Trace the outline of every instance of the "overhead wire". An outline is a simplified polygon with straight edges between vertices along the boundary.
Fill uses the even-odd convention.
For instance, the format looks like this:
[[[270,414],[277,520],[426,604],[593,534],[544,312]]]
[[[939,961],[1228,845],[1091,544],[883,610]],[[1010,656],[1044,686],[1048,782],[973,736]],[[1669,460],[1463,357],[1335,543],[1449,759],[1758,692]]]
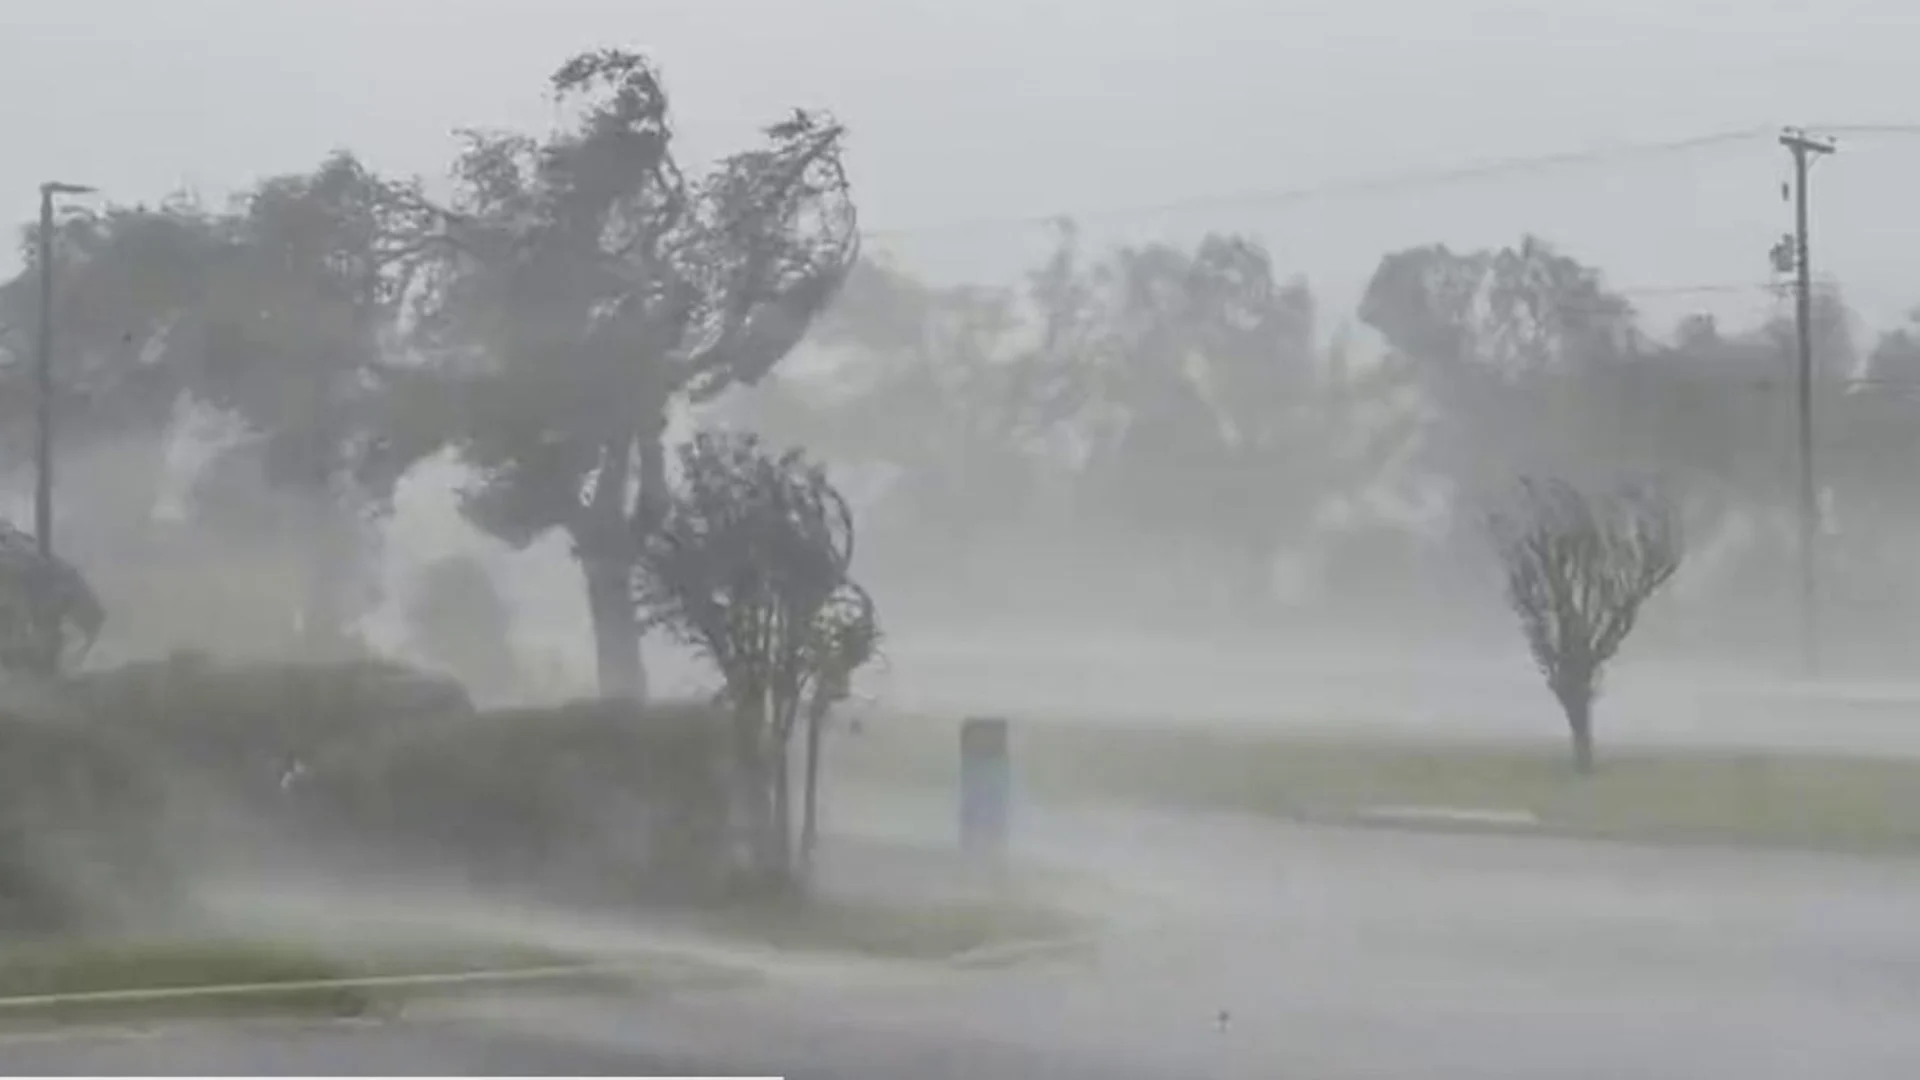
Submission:
[[[1077,222],[1145,218],[1223,209],[1267,207],[1314,200],[1444,185],[1642,157],[1656,157],[1776,137],[1782,129],[1771,125],[1729,129],[1675,139],[1616,144],[1575,151],[1507,157],[1436,168],[1415,169],[1288,188],[1267,188],[1224,194],[1200,195],[1153,203],[1018,215],[976,217],[923,225],[862,230],[864,236],[875,239],[902,238],[972,230],[1056,225],[1069,220]],[[1763,293],[1784,296],[1791,284],[1780,281],[1735,281],[1669,285],[1665,284],[1614,287],[1608,291],[1622,298]],[[1807,130],[1833,135],[1920,136],[1920,124],[1881,124],[1809,124]],[[1920,388],[1920,378],[1827,377],[1816,381],[1850,388]],[[1772,389],[1776,379],[1728,374],[1728,382],[1749,383],[1756,389]]]
[[[1911,136],[1920,135],[1920,124],[1825,124],[1807,129],[1825,135],[1894,135]]]
[[[1749,127],[1667,140],[1617,144],[1583,150],[1501,158],[1435,168],[1415,169],[1288,188],[1265,188],[1232,193],[1194,196],[1155,203],[964,219],[922,225],[862,230],[863,236],[874,239],[903,238],[972,230],[1045,226],[1068,220],[1087,221],[1136,219],[1226,209],[1268,207],[1303,201],[1445,185],[1481,179],[1559,169],[1631,157],[1663,156],[1775,136],[1777,128]]]

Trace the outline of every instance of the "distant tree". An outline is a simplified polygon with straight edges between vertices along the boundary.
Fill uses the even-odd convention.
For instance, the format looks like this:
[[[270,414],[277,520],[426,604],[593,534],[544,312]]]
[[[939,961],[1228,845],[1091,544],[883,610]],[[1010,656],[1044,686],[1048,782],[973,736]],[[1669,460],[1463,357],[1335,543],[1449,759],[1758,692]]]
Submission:
[[[1505,482],[1517,469],[1547,466],[1556,472],[1570,472],[1587,462],[1605,460],[1637,441],[1636,411],[1609,404],[1624,397],[1623,370],[1645,348],[1628,301],[1608,289],[1600,273],[1533,236],[1514,247],[1460,253],[1439,245],[1409,249],[1384,256],[1366,290],[1359,311],[1361,321],[1379,333],[1389,348],[1389,363],[1406,371],[1421,391],[1432,418],[1420,440],[1428,467],[1473,499]]]
[[[778,398],[766,399],[752,429],[834,461],[881,467],[888,479],[869,511],[870,531],[891,537],[894,552],[912,557],[911,572],[949,562],[984,532],[1018,517],[1031,493],[1034,465],[1020,417],[1018,322],[1011,295],[983,288],[931,286],[885,264],[862,260],[822,324],[817,340],[843,358],[828,384],[817,387],[804,422],[792,411],[778,415]],[[787,398],[805,392],[796,385]]]
[[[1137,550],[1156,549],[1156,556],[1193,559],[1202,574],[1254,605],[1271,596],[1271,575],[1282,548],[1300,540],[1324,506],[1373,482],[1404,432],[1381,405],[1399,377],[1389,369],[1349,370],[1338,351],[1319,347],[1316,306],[1304,281],[1282,277],[1263,244],[1242,235],[1210,234],[1191,247],[1152,243],[1089,259],[1072,224],[1065,224],[1056,251],[1028,276],[1018,332],[984,370],[997,378],[973,380],[991,391],[972,400],[949,394],[958,409],[994,422],[978,424],[981,443],[1030,446],[1028,472],[1049,485],[1031,509],[1038,515],[1067,507],[1070,527],[1098,531],[1103,543],[1119,530]]]
[[[1584,774],[1593,769],[1592,705],[1605,667],[1634,626],[1642,604],[1673,576],[1683,556],[1679,524],[1664,499],[1646,489],[1629,486],[1605,495],[1589,495],[1566,481],[1523,479],[1508,504],[1492,514],[1489,528],[1505,575],[1507,599],[1520,621],[1534,659],[1569,721],[1576,769]]]
[[[850,577],[855,529],[851,513],[820,467],[809,464],[798,451],[770,455],[754,435],[704,432],[681,450],[682,484],[646,549],[639,604],[645,625],[660,627],[716,665],[733,718],[735,755],[761,879],[774,886],[794,885],[808,865],[814,840],[821,737],[830,706],[847,696],[851,675],[872,657],[879,637],[874,607],[867,593]],[[797,861],[794,852],[790,777],[792,736],[804,722],[806,735],[804,818]]]
[[[555,528],[568,533],[585,578],[602,692],[640,697],[646,690],[635,607],[635,573],[642,546],[668,509],[664,433],[670,412],[764,377],[796,345],[839,287],[858,250],[854,211],[841,161],[844,129],[824,116],[802,111],[767,128],[764,145],[725,158],[704,178],[688,179],[674,151],[666,90],[651,64],[632,53],[607,50],[577,55],[552,75],[552,89],[563,104],[578,104],[573,125],[546,138],[473,133],[456,169],[460,192],[449,218],[449,246],[426,287],[416,341],[455,389],[428,388],[417,402],[481,478],[465,500],[468,517],[494,536],[522,545]]]
[[[461,679],[481,698],[497,698],[514,693],[520,680],[520,663],[512,639],[512,610],[485,567],[469,555],[447,555],[428,564],[414,582],[406,614],[413,644],[427,662]]]
[[[139,545],[151,539],[152,516],[161,491],[166,456],[159,450],[173,424],[196,343],[181,329],[202,303],[209,275],[228,243],[220,219],[191,203],[178,201],[155,208],[70,209],[56,221],[53,246],[58,333],[56,337],[56,449],[62,465],[75,465],[76,451],[111,442],[122,448],[104,478],[89,468],[62,468],[59,513],[68,539],[80,541],[96,558],[137,557]],[[0,351],[10,362],[0,365],[0,470],[22,469],[31,464],[34,402],[32,351],[38,317],[39,281],[37,225],[27,229],[26,268],[0,288]],[[62,542],[69,554],[79,545]]]
[[[361,519],[382,508],[397,477],[368,455],[367,435],[390,386],[409,374],[392,362],[397,319],[424,251],[437,237],[438,218],[412,185],[382,179],[346,153],[336,153],[311,171],[266,179],[217,213],[188,200],[70,215],[58,225],[56,263],[62,457],[70,460],[109,442],[122,449],[105,468],[65,473],[61,514],[82,520],[69,546],[99,566],[138,563],[153,552],[128,548],[149,541],[167,458],[161,449],[191,404],[222,417],[237,432],[187,500],[195,525],[295,552],[305,565],[304,622],[314,638],[334,639],[361,611],[352,602],[368,534]],[[0,322],[31,325],[37,294],[36,269],[0,287]],[[6,392],[31,373],[28,364],[0,367],[0,410],[31,401],[33,394]]]
[[[335,153],[310,172],[269,178],[240,199],[228,228],[233,242],[213,274],[197,320],[199,351],[190,377],[193,396],[238,421],[241,434],[222,454],[277,498],[269,513],[221,495],[247,489],[218,483],[195,488],[192,507],[208,521],[300,553],[308,577],[301,618],[310,648],[349,640],[348,630],[374,600],[366,565],[372,544],[371,519],[386,509],[398,476],[375,451],[371,437],[384,420],[387,397],[415,374],[399,361],[399,322],[416,278],[441,233],[439,217],[413,184],[386,180],[346,153]]]

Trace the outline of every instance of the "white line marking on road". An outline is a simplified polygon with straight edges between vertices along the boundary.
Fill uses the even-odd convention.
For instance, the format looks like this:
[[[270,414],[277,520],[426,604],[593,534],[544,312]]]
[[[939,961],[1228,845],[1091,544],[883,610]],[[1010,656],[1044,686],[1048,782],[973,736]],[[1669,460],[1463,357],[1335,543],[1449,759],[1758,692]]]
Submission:
[[[466,972],[354,977],[274,982],[123,989],[0,997],[0,1010],[24,1009],[48,1006],[162,1001],[208,997],[242,997],[314,991],[526,981],[574,975],[638,974],[648,969],[636,964],[579,964]]]

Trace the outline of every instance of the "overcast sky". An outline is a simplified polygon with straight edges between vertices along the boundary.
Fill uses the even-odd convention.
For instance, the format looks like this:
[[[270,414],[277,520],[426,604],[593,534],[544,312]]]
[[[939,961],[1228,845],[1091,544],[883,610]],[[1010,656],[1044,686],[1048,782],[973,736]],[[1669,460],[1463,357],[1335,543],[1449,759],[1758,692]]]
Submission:
[[[215,196],[264,173],[308,167],[329,149],[348,145],[385,171],[443,176],[456,126],[545,127],[553,118],[541,81],[570,51],[606,44],[644,50],[665,67],[689,152],[703,158],[743,144],[756,126],[796,104],[830,107],[851,125],[863,219],[878,231],[1163,202],[1204,195],[1282,189],[1411,169],[1788,123],[1920,123],[1920,6],[1898,0],[532,0],[53,0],[0,4],[1,203],[29,217],[38,181],[53,177],[97,184],[117,200],[151,199],[186,185]],[[1507,242],[1532,229],[1603,265],[1623,287],[1764,282],[1767,249],[1790,219],[1779,194],[1787,156],[1765,136],[1749,142],[1425,190],[1111,221],[1118,236],[1180,239],[1223,226],[1259,232],[1284,262],[1343,303],[1385,248],[1435,240],[1467,245]],[[1818,171],[1815,258],[1878,320],[1920,301],[1920,270],[1909,256],[1920,239],[1920,137],[1852,139]],[[931,230],[873,240],[937,274],[1006,274],[1046,241],[1038,228],[1007,226]],[[1774,303],[1757,287],[1752,293],[1646,297],[1641,305],[1661,317],[1700,305],[1739,315]]]

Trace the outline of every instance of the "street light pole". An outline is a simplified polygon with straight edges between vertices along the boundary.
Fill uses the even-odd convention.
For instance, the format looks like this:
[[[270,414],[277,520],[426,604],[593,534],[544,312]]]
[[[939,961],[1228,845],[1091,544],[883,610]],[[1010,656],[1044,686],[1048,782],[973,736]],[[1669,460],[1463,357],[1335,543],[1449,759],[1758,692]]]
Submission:
[[[53,554],[53,463],[52,459],[53,391],[52,367],[54,267],[54,199],[56,195],[90,193],[92,187],[48,181],[40,186],[38,253],[40,283],[39,324],[36,365],[36,446],[35,533],[40,555],[50,559]]]

